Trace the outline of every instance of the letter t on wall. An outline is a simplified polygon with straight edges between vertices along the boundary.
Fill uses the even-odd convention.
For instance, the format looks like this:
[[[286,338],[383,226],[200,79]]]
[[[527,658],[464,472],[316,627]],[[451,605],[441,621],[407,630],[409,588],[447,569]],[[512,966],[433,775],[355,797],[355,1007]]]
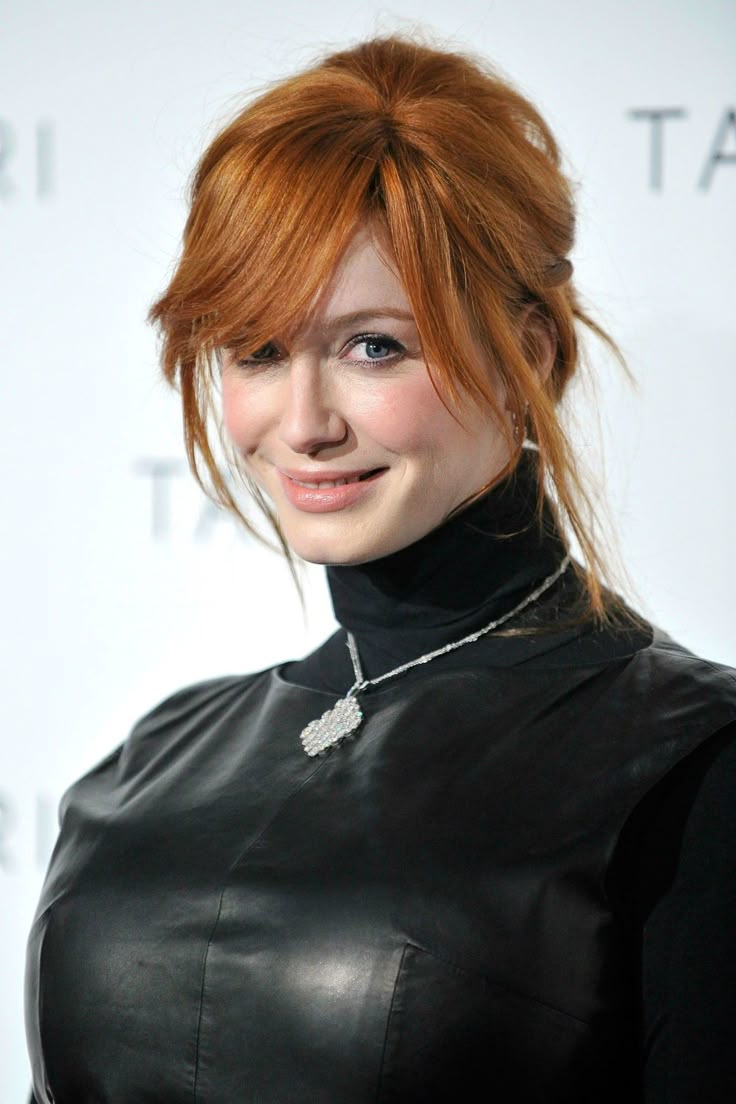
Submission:
[[[629,115],[636,120],[648,119],[651,125],[650,131],[649,182],[652,190],[661,190],[663,185],[664,137],[664,123],[668,119],[685,117],[686,111],[682,108],[640,108],[630,110]]]

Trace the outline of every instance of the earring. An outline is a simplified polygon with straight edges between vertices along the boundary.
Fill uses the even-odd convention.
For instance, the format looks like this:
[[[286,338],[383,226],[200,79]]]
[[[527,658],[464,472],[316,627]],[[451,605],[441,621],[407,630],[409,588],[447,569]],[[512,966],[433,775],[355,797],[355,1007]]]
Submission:
[[[513,408],[510,412],[512,423],[513,438],[515,443],[523,442],[526,436],[526,419],[528,408],[528,403],[524,404],[523,420],[520,420],[519,416]]]

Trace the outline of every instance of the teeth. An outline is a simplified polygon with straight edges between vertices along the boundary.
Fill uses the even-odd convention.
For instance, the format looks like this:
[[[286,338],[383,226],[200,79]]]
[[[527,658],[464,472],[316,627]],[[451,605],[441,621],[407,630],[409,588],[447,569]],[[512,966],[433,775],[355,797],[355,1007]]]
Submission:
[[[306,482],[294,479],[292,481],[298,485],[310,489],[317,489],[332,488],[350,483],[352,481],[344,478],[340,480],[312,482]]]
[[[364,480],[374,473],[375,468],[360,475],[355,479],[342,478],[335,480],[307,481],[303,481],[292,478],[292,482],[299,486],[309,489],[328,489]]]

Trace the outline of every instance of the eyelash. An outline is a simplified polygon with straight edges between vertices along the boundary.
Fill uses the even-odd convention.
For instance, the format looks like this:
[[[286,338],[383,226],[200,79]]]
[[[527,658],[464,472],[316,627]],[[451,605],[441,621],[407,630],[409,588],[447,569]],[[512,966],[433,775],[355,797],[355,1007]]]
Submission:
[[[356,335],[347,342],[343,349],[349,351],[362,344],[374,343],[385,346],[389,352],[388,356],[377,358],[360,358],[354,362],[368,365],[385,364],[395,361],[406,353],[406,348],[396,339],[386,334],[378,333],[365,333]],[[246,368],[256,366],[268,366],[278,361],[283,354],[273,342],[267,342],[261,349],[273,348],[276,355],[266,356],[257,356],[253,354],[249,357],[238,358],[236,362],[239,367]]]
[[[372,343],[385,346],[389,351],[390,356],[378,358],[365,358],[358,362],[367,364],[388,363],[406,353],[405,347],[397,340],[385,334],[378,333],[358,334],[348,342],[346,348],[352,349],[359,345]]]

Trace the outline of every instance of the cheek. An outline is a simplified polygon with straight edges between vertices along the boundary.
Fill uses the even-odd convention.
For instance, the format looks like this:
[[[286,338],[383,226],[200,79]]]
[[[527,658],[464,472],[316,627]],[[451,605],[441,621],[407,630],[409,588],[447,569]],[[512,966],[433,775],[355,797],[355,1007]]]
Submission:
[[[398,454],[434,454],[442,451],[447,443],[463,432],[441,401],[425,373],[416,377],[397,381],[397,386],[385,389],[366,402],[361,413],[364,427],[370,431],[373,438],[389,450]]]
[[[223,425],[228,439],[239,452],[246,454],[255,448],[260,435],[258,405],[246,391],[241,382],[234,379],[227,374],[223,374],[221,388]]]
[[[508,460],[508,448],[502,432],[490,412],[481,412],[473,405],[459,410],[456,416],[443,404],[426,374],[408,381],[391,396],[386,395],[380,408],[375,411],[376,436],[384,446],[418,464],[417,472],[423,477],[464,497],[493,479]]]

